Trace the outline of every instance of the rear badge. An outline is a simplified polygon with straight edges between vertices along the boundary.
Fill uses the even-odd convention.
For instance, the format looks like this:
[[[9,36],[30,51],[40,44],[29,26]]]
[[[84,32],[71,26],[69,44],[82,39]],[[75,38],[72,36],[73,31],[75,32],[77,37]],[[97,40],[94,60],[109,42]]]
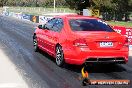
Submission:
[[[105,36],[106,39],[109,39],[109,36]]]

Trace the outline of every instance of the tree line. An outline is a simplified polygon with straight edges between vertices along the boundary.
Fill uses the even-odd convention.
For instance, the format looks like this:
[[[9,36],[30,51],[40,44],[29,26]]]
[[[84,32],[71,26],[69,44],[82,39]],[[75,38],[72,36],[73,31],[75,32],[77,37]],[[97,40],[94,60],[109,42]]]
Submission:
[[[0,6],[21,6],[26,7],[24,6],[29,7],[53,7],[54,0],[0,0]],[[63,7],[68,5],[65,4],[67,4],[65,0],[56,0],[56,6],[60,7],[58,6]]]
[[[116,19],[121,20],[121,19],[124,15],[125,19],[125,20],[129,20],[128,19],[129,14],[132,14],[129,12],[132,12],[132,0],[55,0],[56,2],[56,7],[68,7],[72,9],[75,9],[79,11],[82,11],[82,9],[89,8],[95,9],[99,9],[103,14],[104,12],[104,16],[106,14],[107,16],[110,15],[109,18],[110,20],[114,14],[115,18]],[[24,6],[29,7],[53,7],[53,4],[54,0],[0,0],[0,6],[22,6],[26,7]],[[106,12],[108,13],[105,13]]]

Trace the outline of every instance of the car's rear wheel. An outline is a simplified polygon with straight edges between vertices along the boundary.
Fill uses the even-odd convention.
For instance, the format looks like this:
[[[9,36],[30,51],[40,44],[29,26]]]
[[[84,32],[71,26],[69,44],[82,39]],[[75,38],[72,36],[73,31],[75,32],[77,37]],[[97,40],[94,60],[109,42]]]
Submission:
[[[37,39],[36,35],[35,34],[33,38],[34,50],[35,52],[39,51],[39,49]]]
[[[56,47],[56,64],[60,67],[62,67],[63,66],[65,62],[64,61],[64,54],[61,46],[59,45],[57,46]]]

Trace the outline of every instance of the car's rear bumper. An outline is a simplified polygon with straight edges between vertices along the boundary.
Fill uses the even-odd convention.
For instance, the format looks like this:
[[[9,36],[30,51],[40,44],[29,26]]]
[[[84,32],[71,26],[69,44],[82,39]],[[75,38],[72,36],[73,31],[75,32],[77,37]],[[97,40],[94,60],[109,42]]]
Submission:
[[[86,62],[87,63],[113,63],[124,64],[128,62],[128,52],[127,48],[126,50],[105,50],[107,51],[101,50],[85,50],[81,49],[79,50],[68,50],[64,51],[65,61],[67,63],[72,64],[81,65]]]
[[[111,63],[124,64],[127,62],[124,57],[108,57],[104,58],[102,57],[98,57],[96,58],[91,58],[85,59],[87,60],[84,62],[88,63],[101,63],[102,65],[102,63],[106,64]]]

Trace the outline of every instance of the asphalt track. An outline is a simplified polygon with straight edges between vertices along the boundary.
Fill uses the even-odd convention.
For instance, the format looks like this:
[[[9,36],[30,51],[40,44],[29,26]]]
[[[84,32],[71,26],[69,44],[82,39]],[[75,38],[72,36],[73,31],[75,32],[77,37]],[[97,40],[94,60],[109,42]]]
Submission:
[[[33,33],[36,26],[36,24],[35,23],[27,22],[19,20],[13,18],[5,17],[0,15],[0,48],[1,46],[3,50],[10,58],[10,59],[15,65],[25,81],[28,84],[29,88],[107,88],[130,88],[127,86],[117,86],[113,85],[109,86],[94,86],[94,85],[83,87],[81,84],[81,80],[80,82],[78,78],[81,74],[81,66],[69,65],[64,66],[66,67],[61,68],[57,66],[56,65],[53,57],[50,56],[44,52],[42,52],[42,51],[38,53],[34,52],[33,48],[33,44],[32,39]],[[132,57],[129,57],[129,61],[127,64],[123,65],[98,65],[92,66],[88,68],[89,74],[90,79],[127,79],[132,80]]]

